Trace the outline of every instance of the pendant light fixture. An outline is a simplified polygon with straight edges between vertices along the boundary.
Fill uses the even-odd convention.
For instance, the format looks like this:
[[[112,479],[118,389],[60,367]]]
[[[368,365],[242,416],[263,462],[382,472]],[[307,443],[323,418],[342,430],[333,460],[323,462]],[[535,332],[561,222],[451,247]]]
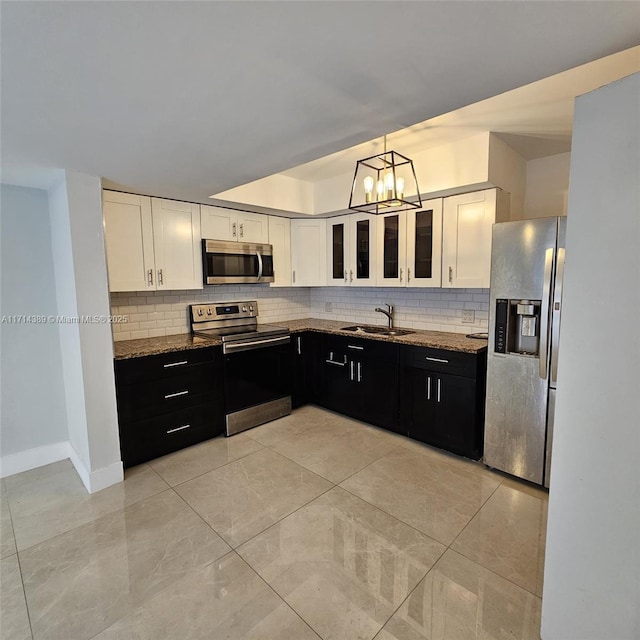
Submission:
[[[380,214],[406,210],[412,208],[418,208],[422,206],[419,189],[413,163],[410,159],[394,151],[387,151],[386,135],[384,135],[384,152],[365,159],[357,161],[349,203],[349,209],[376,214]]]

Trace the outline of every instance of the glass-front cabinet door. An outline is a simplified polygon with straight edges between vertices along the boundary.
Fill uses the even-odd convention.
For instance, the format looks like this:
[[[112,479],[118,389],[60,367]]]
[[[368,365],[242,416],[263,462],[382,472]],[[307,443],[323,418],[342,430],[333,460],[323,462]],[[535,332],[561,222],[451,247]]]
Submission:
[[[424,202],[421,210],[413,210],[406,212],[407,219],[406,238],[407,245],[406,260],[406,286],[413,287],[440,287],[442,283],[441,278],[442,224],[442,199],[434,199]]]
[[[375,284],[375,217],[367,214],[353,214],[331,218],[327,221],[328,237],[328,283],[333,286],[371,286]]]
[[[377,215],[377,257],[377,285],[382,286],[405,286],[407,274],[406,269],[406,219],[407,213],[403,211],[391,214]]]

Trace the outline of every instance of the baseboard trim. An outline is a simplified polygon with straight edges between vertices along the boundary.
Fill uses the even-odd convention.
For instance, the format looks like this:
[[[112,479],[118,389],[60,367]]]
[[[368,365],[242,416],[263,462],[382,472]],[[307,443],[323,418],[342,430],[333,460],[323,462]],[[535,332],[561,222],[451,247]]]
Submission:
[[[118,483],[122,481],[124,477],[122,461],[120,461],[92,472],[89,472],[71,445],[69,444],[69,457],[86,489],[91,494]]]
[[[9,476],[70,458],[70,444],[66,441],[34,448],[17,453],[0,457],[0,477],[5,477]]]

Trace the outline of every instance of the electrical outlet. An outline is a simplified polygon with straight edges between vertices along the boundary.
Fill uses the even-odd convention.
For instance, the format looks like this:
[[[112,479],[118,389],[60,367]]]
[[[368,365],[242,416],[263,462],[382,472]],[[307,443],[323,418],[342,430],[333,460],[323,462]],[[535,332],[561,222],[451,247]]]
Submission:
[[[330,313],[334,312],[333,311],[333,306],[332,302],[325,302],[325,312]]]
[[[473,310],[462,310],[462,320],[461,318],[462,323],[474,323],[475,319],[475,311]]]

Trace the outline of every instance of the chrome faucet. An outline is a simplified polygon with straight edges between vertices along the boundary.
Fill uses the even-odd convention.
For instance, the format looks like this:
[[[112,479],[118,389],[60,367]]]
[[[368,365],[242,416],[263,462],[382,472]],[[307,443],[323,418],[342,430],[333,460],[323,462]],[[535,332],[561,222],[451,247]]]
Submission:
[[[390,330],[394,328],[393,325],[393,317],[394,309],[393,305],[386,304],[387,310],[383,309],[379,307],[375,308],[375,311],[382,313],[388,317],[388,327]]]

